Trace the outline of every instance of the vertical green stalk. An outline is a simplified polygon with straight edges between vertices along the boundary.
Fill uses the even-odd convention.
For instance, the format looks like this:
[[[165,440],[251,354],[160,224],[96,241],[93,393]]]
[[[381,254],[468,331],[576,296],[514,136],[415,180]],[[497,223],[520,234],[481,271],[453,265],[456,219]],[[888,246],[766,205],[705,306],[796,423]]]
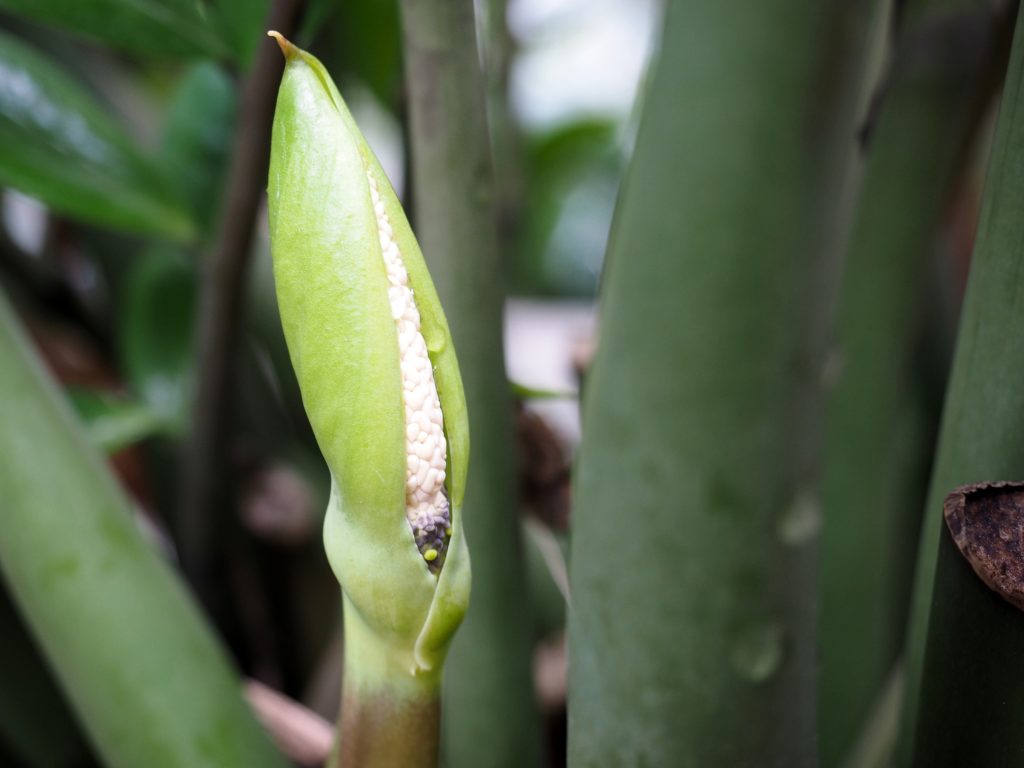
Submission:
[[[822,542],[821,673],[820,731],[822,764],[838,766],[863,727],[901,649],[930,448],[930,418],[922,401],[914,348],[921,324],[926,276],[938,226],[969,143],[990,96],[994,67],[1003,62],[990,10],[915,16],[897,39],[895,59],[882,86],[882,105],[866,131],[866,165],[847,256],[837,329],[840,378],[826,405],[824,497],[825,523]]]
[[[105,764],[115,768],[193,768],[202,764],[276,768],[284,765],[242,701],[240,687],[225,656],[180,583],[134,526],[131,507],[80,429],[65,400],[32,353],[5,299],[0,295],[0,517],[0,568],[18,605]]]
[[[1020,427],[1024,404],[1024,301],[1020,300],[1024,286],[1024,217],[1024,116],[1016,110],[1024,95],[1024,15],[1019,15],[998,121],[968,285],[925,516],[908,649],[908,685],[900,766],[1011,765],[1024,761],[1024,744],[1014,703],[1024,697],[1024,681],[1019,660],[1024,634],[1021,614],[991,594],[971,572],[951,542],[942,518],[942,498],[957,485],[1000,479],[1018,479],[1024,464],[1024,431]]]
[[[816,414],[823,366],[824,336],[837,261],[835,245],[846,216],[861,69],[875,4],[791,0],[767,4],[754,0],[740,3],[671,2],[660,56],[646,97],[633,162],[621,193],[602,292],[600,345],[585,392],[583,441],[576,480],[571,568],[569,753],[572,766],[809,766],[815,764],[815,551],[820,519],[814,476]]]
[[[474,425],[473,469],[466,495],[465,527],[474,552],[474,595],[466,621],[454,643],[446,677],[442,752],[451,768],[534,765],[538,758],[538,736],[531,678],[531,663],[514,464],[515,443],[511,408],[504,368],[502,336],[503,286],[493,216],[493,186],[482,80],[477,49],[472,0],[402,0],[405,55],[412,133],[412,161],[417,230],[448,315],[460,357],[468,406]]]

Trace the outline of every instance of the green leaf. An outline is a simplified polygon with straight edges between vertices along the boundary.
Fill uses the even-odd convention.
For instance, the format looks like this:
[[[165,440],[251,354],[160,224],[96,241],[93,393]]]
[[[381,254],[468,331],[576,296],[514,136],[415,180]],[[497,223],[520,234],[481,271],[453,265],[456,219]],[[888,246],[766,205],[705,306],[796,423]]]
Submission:
[[[1011,56],[1001,102],[967,288],[924,519],[907,648],[907,688],[898,765],[937,768],[965,765],[992,766],[1024,765],[1024,739],[1015,705],[1024,693],[1024,669],[1019,662],[1024,640],[1024,622],[1021,613],[990,591],[974,573],[955,546],[943,520],[943,499],[958,485],[1003,480],[1020,480],[1024,463],[1024,364],[1024,269],[1024,173],[1024,111],[1017,111],[1018,102],[1024,102],[1024,14],[1018,15]]]
[[[68,394],[75,409],[94,445],[109,454],[115,453],[125,447],[164,431],[167,425],[166,420],[150,407],[137,401],[94,390],[72,390]]]
[[[200,62],[186,71],[173,98],[167,118],[161,158],[165,171],[179,198],[186,201],[203,235],[208,238],[212,235],[221,209],[223,184],[232,145],[238,97],[235,83],[220,66],[212,62]]]
[[[251,62],[258,45],[265,41],[265,28],[269,4],[268,0],[214,0],[211,11],[217,14],[220,21],[220,30],[226,44],[233,52],[237,61],[246,66]]]
[[[528,156],[529,192],[526,202],[525,225],[516,260],[515,288],[520,292],[584,296],[593,296],[596,292],[623,164],[617,128],[613,122],[590,119],[563,126],[534,140]]]
[[[849,245],[838,318],[839,378],[826,406],[824,494],[825,523],[822,544],[821,667],[819,723],[822,765],[838,766],[861,731],[903,645],[912,574],[937,414],[926,396],[919,356],[915,354],[934,255],[934,240],[966,152],[987,101],[983,97],[1002,56],[991,30],[990,9],[981,6],[972,20],[958,16],[917,17],[912,27],[903,26],[895,57],[867,143],[867,161]]]
[[[0,33],[0,185],[10,186],[35,197],[56,210],[90,223],[133,232],[158,234],[177,239],[188,238],[194,230],[188,213],[170,190],[158,168],[142,156],[104,108],[82,86],[44,57],[9,35]]]
[[[127,499],[80,428],[66,400],[33,353],[6,300],[0,297],[0,490],[4,499],[0,509],[0,568],[21,611],[103,761],[109,768],[194,768],[198,766],[247,766],[251,768],[281,768],[284,764],[242,700],[239,681],[220,646],[178,578],[138,531]]]
[[[60,27],[78,35],[136,54],[161,57],[204,56],[231,59],[244,68],[248,66],[264,36],[269,0],[0,0],[0,8],[29,19]]]
[[[564,631],[566,614],[568,609],[569,597],[567,558],[568,543],[563,534],[558,534],[534,518],[528,517],[523,520],[523,531],[525,566],[530,598],[530,605],[533,622],[534,640],[540,640],[556,632]]]
[[[227,49],[216,26],[206,17],[208,11],[205,3],[194,0],[0,0],[0,8],[27,18],[53,25],[124,50],[147,55],[223,55]]]
[[[533,387],[510,380],[509,385],[513,397],[526,400],[569,399],[575,399],[579,397],[577,392],[566,390],[555,390]]]
[[[144,254],[132,265],[126,280],[120,324],[119,343],[124,371],[133,388],[154,411],[177,428],[183,427],[192,379],[193,345],[193,323],[197,298],[196,278],[193,269],[180,254],[167,247],[154,247]]]
[[[368,0],[356,3],[337,3],[325,28],[325,37],[328,42],[326,63],[331,70],[355,77],[366,83],[381,102],[392,108],[396,105],[401,90],[401,30],[399,26],[398,3],[387,0]]]
[[[298,29],[295,35],[295,42],[305,48],[311,48],[321,30],[333,19],[335,14],[341,11],[358,10],[366,7],[369,3],[338,3],[333,0],[307,0]],[[394,4],[383,2],[385,6]]]

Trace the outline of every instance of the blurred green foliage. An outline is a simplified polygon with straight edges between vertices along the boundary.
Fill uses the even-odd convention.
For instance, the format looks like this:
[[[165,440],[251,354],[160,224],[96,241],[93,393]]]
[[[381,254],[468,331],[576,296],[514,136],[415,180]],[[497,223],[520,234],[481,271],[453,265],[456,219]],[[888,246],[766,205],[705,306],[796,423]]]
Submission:
[[[529,143],[525,159],[526,185],[530,192],[525,202],[522,233],[514,262],[513,289],[521,293],[560,296],[592,297],[596,293],[622,166],[621,131],[617,125],[607,120],[585,119],[534,137]]]
[[[30,47],[5,34],[0,39],[0,181],[36,197],[60,211],[97,224],[181,239],[189,237],[195,230],[182,198],[174,195],[156,163],[144,156],[102,106],[74,79]]]
[[[197,3],[190,0],[163,0],[157,4],[149,0],[44,0],[1,0],[0,7],[27,18],[51,24],[127,51],[160,56],[232,55],[246,62],[254,47],[253,35],[261,28],[268,0],[220,0],[210,3]]]
[[[118,347],[126,381],[157,415],[180,432],[184,425],[190,400],[196,304],[196,269],[177,250],[156,244],[137,257],[129,267],[121,290],[124,297],[120,312]]]
[[[238,96],[234,82],[219,65],[204,60],[188,68],[180,77],[166,117],[160,159],[180,199],[185,201],[203,236],[209,239],[219,219],[222,187],[234,130]]]

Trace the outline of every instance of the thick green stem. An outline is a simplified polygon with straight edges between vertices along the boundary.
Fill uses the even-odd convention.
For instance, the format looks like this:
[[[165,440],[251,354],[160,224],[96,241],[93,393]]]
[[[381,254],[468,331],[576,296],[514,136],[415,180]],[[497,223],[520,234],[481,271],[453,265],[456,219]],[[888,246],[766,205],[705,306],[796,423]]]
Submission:
[[[816,418],[839,237],[847,220],[860,75],[876,2],[754,1],[738,3],[670,2],[660,57],[647,93],[632,165],[621,192],[603,283],[600,346],[585,389],[583,440],[576,479],[571,566],[569,754],[571,766],[809,766],[815,764],[815,555],[820,516],[815,494]]]
[[[344,603],[345,633],[344,670],[338,746],[330,764],[333,768],[403,768],[410,766],[433,768],[438,763],[440,716],[440,671],[417,674],[410,673],[407,654],[396,651],[369,629],[353,605],[346,599]]]
[[[473,596],[466,620],[454,641],[447,666],[443,748],[446,764],[454,768],[534,765],[538,760],[538,733],[532,687],[529,624],[525,619],[525,585],[515,480],[515,434],[503,358],[502,317],[504,290],[493,212],[493,180],[472,0],[402,0],[405,55],[411,123],[416,230],[447,315],[458,352],[473,433],[473,454],[464,507],[465,532],[473,555]]]

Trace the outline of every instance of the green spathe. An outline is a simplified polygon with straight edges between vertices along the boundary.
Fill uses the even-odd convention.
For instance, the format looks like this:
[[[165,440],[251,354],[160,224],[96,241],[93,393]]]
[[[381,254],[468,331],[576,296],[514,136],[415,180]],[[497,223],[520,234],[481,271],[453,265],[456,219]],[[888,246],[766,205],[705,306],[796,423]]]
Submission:
[[[451,638],[468,606],[470,571],[461,518],[468,454],[468,428],[464,394],[449,331],[418,245],[396,195],[323,66],[316,58],[278,38],[287,60],[274,121],[269,186],[270,230],[279,307],[290,353],[313,430],[332,474],[333,486],[324,529],[326,552],[344,593],[347,622],[356,619],[377,640],[389,663],[350,666],[354,679],[393,676],[396,669],[435,682]],[[448,447],[448,489],[453,528],[446,560],[438,576],[431,573],[420,554],[405,515],[405,428],[398,340],[388,301],[386,273],[366,174],[375,179],[413,290],[441,404]]]

